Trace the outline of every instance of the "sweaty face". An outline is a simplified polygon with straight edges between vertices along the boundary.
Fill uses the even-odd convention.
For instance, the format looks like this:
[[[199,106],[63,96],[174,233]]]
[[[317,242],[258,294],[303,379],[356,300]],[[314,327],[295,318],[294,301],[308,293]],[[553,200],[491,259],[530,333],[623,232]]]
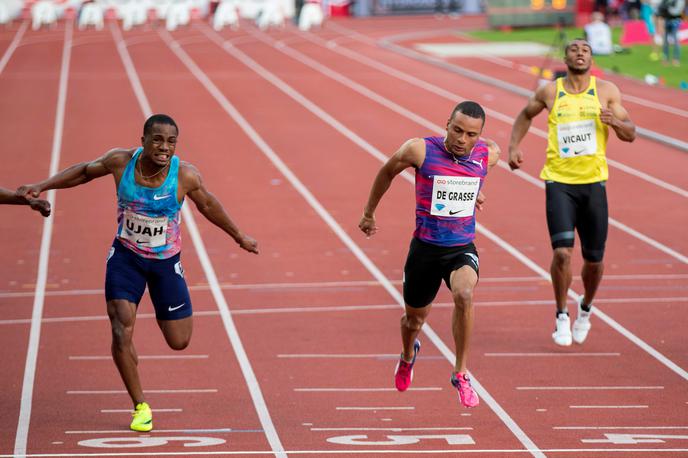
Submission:
[[[177,130],[173,125],[165,124],[154,124],[149,133],[142,137],[143,155],[148,158],[154,163],[160,166],[164,166],[168,164],[175,152],[177,140]]]
[[[483,126],[483,119],[470,117],[462,113],[458,112],[448,121],[446,138],[444,143],[447,150],[451,153],[457,156],[463,156],[469,154],[478,140]]]
[[[579,74],[577,75],[585,74],[590,69],[592,61],[592,52],[590,46],[587,42],[581,40],[577,40],[570,43],[569,44],[566,50],[565,63],[572,74]]]

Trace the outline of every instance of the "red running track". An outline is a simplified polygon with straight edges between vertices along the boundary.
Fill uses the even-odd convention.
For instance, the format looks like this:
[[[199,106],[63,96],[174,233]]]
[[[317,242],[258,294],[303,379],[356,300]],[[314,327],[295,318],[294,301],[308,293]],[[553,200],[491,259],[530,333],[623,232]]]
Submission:
[[[609,197],[612,217],[605,278],[596,304],[606,315],[596,317],[586,345],[562,349],[551,344],[552,310],[551,287],[542,275],[550,264],[541,188],[499,167],[491,171],[486,190],[489,198],[476,242],[482,259],[481,282],[476,292],[477,315],[469,366],[480,387],[482,406],[471,411],[460,409],[448,381],[451,364],[450,304],[445,290],[438,296],[418,363],[412,391],[401,394],[392,389],[391,375],[399,349],[398,325],[401,270],[414,221],[411,184],[400,176],[377,212],[382,231],[369,241],[355,227],[372,179],[383,159],[408,137],[433,134],[456,102],[427,90],[427,83],[456,95],[490,95],[487,133],[505,148],[510,126],[503,116],[514,116],[525,101],[504,91],[420,63],[343,34],[343,26],[376,37],[445,23],[426,18],[337,22],[307,37],[292,28],[261,33],[247,23],[240,32],[215,33],[201,22],[171,35],[148,27],[123,34],[128,46],[118,48],[120,30],[74,31],[66,23],[51,31],[27,31],[0,75],[2,130],[13,154],[0,172],[3,186],[10,187],[47,175],[52,151],[59,153],[59,167],[90,159],[112,147],[135,145],[147,110],[171,113],[181,126],[179,155],[199,167],[206,183],[242,227],[262,244],[260,256],[244,254],[224,235],[193,211],[199,232],[185,216],[184,262],[195,308],[195,334],[190,348],[178,354],[167,350],[152,318],[150,302],[142,302],[136,336],[144,388],[155,411],[155,430],[147,435],[127,431],[129,402],[109,356],[109,336],[101,290],[105,254],[113,236],[115,209],[113,187],[106,179],[57,193],[49,249],[41,244],[42,220],[24,208],[3,207],[3,280],[0,298],[4,377],[1,457],[21,452],[46,456],[78,455],[399,456],[466,454],[485,456],[684,456],[688,453],[685,332],[686,277],[685,205],[685,154],[643,139],[629,146],[611,139],[609,156],[674,188],[612,168]],[[72,34],[62,127],[58,127],[63,44]],[[530,152],[527,174],[537,176],[543,139],[531,134],[523,144]],[[413,85],[352,57],[356,53],[416,78]],[[8,49],[19,28],[16,24],[0,34],[0,53]],[[41,245],[47,262],[45,289],[37,286]],[[43,306],[40,327],[29,324],[38,304]],[[317,41],[335,39],[350,57]],[[655,111],[668,124],[681,125],[677,118]],[[646,161],[648,147],[661,161]],[[644,115],[631,113],[640,126]],[[53,148],[55,132],[62,140]],[[582,291],[577,278],[572,289]]]

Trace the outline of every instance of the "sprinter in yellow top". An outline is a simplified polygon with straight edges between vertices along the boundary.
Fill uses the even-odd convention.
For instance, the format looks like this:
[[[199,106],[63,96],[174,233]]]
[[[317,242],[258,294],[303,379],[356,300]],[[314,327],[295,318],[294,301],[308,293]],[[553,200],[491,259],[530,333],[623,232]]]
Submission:
[[[539,87],[517,118],[512,129],[509,147],[509,164],[512,170],[520,168],[525,158],[519,147],[531,124],[533,118],[547,108],[549,112],[548,121],[548,140],[545,164],[539,176],[546,182],[546,204],[547,220],[553,253],[551,272],[557,310],[555,331],[552,336],[557,345],[570,346],[572,342],[583,343],[591,326],[592,302],[603,275],[603,259],[608,227],[607,197],[605,187],[608,174],[606,151],[609,127],[613,129],[617,137],[622,141],[631,142],[635,139],[635,126],[622,104],[620,91],[613,83],[597,79],[589,74],[593,58],[590,45],[585,39],[575,39],[566,44],[564,61],[567,66],[567,76]],[[574,243],[574,229],[578,229],[584,261],[582,272],[584,294],[578,300],[578,312],[572,331],[566,303],[568,290],[572,281],[570,262]]]

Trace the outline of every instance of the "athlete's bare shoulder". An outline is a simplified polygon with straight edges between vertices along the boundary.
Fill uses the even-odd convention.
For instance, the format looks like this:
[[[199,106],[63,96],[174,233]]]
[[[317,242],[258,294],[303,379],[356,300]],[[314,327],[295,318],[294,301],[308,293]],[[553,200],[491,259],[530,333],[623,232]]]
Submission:
[[[555,80],[539,86],[535,92],[533,98],[538,101],[545,104],[550,109],[552,105],[556,96],[556,92],[557,84]]]
[[[113,169],[124,168],[131,159],[137,148],[113,148],[104,154],[100,159],[109,169]]]
[[[409,166],[420,167],[425,159],[426,147],[424,138],[411,138],[404,143],[397,152],[398,158]]]
[[[613,100],[618,101],[621,95],[619,88],[612,82],[607,80],[603,80],[598,78],[596,81],[598,96],[601,102]]]
[[[201,176],[200,172],[196,166],[189,162],[180,160],[178,178],[179,182],[187,191],[196,188],[200,185],[201,181]]]

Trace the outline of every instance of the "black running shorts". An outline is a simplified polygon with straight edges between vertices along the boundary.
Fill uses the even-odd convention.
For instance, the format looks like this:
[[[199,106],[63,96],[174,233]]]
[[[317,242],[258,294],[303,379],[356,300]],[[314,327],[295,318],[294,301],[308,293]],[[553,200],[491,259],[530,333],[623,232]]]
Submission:
[[[599,262],[603,259],[608,230],[608,211],[605,181],[587,184],[567,184],[550,181],[546,181],[546,205],[547,221],[552,248],[569,247],[574,247],[574,227],[578,232],[581,241],[583,258],[591,262]]]
[[[450,288],[450,276],[452,272],[466,265],[472,268],[479,274],[479,260],[476,248],[472,242],[466,245],[451,247],[438,246],[424,242],[414,237],[411,242],[408,255],[404,269],[403,293],[406,304],[414,308],[421,308],[430,304],[434,299],[439,289],[441,281],[444,280],[446,285]]]

